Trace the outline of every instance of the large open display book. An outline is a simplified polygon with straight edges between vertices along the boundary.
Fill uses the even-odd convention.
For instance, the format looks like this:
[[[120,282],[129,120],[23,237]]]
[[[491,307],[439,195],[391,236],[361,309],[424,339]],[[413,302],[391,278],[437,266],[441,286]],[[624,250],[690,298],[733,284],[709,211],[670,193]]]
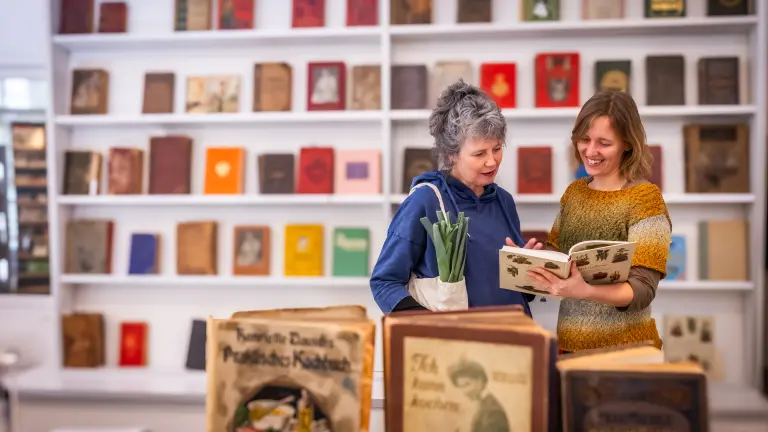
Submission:
[[[201,351],[206,316],[226,316],[237,310],[363,304],[374,321],[382,317],[369,289],[369,277],[392,217],[415,175],[436,166],[430,154],[429,116],[439,91],[460,77],[487,90],[499,103],[510,127],[498,183],[514,196],[525,237],[542,235],[551,228],[563,190],[580,175],[569,146],[570,131],[580,106],[600,87],[630,92],[637,101],[655,159],[653,182],[662,189],[674,226],[669,266],[652,308],[670,358],[695,358],[705,363],[710,379],[713,417],[748,418],[765,407],[762,396],[766,175],[766,7],[744,12],[709,9],[710,0],[686,0],[683,9],[646,9],[653,1],[487,1],[467,10],[463,0],[401,1],[328,0],[317,2],[262,0],[247,2],[215,0],[98,2],[53,0],[41,15],[51,22],[49,52],[50,105],[44,120],[50,293],[39,305],[56,317],[44,326],[58,343],[52,359],[12,380],[19,407],[15,425],[33,431],[50,426],[43,413],[77,424],[77,409],[98,400],[104,407],[94,422],[106,425],[130,423],[132,408],[158,411],[144,417],[160,431],[161,417],[175,416],[183,427],[201,431],[206,379]],[[557,322],[558,300],[537,298],[532,305],[535,322],[553,331]],[[377,325],[372,408],[380,411],[383,399],[381,332]],[[86,334],[92,349],[72,348]],[[0,303],[25,302],[28,296],[14,295]],[[372,432],[376,430],[381,415],[372,413]]]

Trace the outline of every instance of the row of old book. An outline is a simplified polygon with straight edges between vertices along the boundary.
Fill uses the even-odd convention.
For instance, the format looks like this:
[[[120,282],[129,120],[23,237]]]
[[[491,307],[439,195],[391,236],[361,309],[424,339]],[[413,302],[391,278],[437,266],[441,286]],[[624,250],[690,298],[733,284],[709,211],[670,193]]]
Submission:
[[[65,272],[69,274],[112,274],[115,243],[115,221],[108,219],[81,219],[67,220],[65,238]],[[222,231],[218,221],[189,221],[176,224],[175,253],[175,269],[177,275],[221,275],[219,237]],[[283,276],[308,276],[319,277],[325,275],[325,227],[321,224],[285,224],[284,229]],[[233,227],[231,265],[233,275],[255,275],[264,276],[272,273],[272,238],[270,225],[245,225]],[[371,249],[369,228],[360,226],[335,226],[331,232],[332,254],[331,275],[335,277],[364,277],[369,275],[369,265]],[[158,232],[142,232],[130,234],[128,275],[157,275],[163,272],[161,259],[163,255],[161,237]]]
[[[673,431],[672,423],[684,426],[684,430],[707,431],[709,427],[708,389],[710,378],[723,369],[717,358],[714,319],[703,316],[677,316],[665,318],[664,349],[645,343],[559,355],[556,335],[542,327],[515,305],[440,312],[401,312],[383,316],[381,323],[383,347],[385,428],[389,431],[458,430],[486,431],[491,430],[558,431],[641,429],[652,423]],[[190,369],[204,369],[207,375],[207,431],[238,430],[369,430],[373,395],[376,322],[368,317],[366,308],[357,304],[314,308],[242,310],[227,317],[208,317],[203,331],[202,320],[194,320],[186,367]],[[104,314],[96,312],[80,312],[63,316],[64,360],[68,367],[98,367],[104,365]],[[120,349],[135,359],[147,359],[147,326],[136,322],[137,331],[121,332]]]

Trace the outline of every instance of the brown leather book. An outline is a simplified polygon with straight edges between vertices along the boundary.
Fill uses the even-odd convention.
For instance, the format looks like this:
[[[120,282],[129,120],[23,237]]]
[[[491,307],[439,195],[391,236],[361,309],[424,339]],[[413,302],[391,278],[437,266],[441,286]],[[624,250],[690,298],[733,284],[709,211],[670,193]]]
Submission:
[[[406,148],[404,151],[404,161],[402,183],[402,193],[408,194],[410,191],[412,180],[420,174],[437,169],[437,162],[430,148]]]
[[[194,222],[182,222],[177,225],[176,239],[177,275],[216,275],[218,271],[217,237],[218,225],[216,221],[196,221]]]
[[[432,21],[433,0],[414,0],[410,1],[394,0],[382,0],[385,1],[390,1],[390,24],[394,25],[417,24],[430,24]]]
[[[663,191],[663,149],[661,145],[649,145],[650,152],[653,159],[652,164],[652,171],[649,179],[648,180],[659,187],[659,189]]]
[[[73,81],[70,105],[70,110],[72,115],[83,114],[106,114],[108,110],[109,94],[109,75],[107,71],[103,69],[76,69],[72,71],[73,77]]]
[[[646,57],[646,105],[685,105],[685,63],[683,55],[657,55]]]
[[[71,219],[66,223],[65,240],[65,272],[71,274],[110,274],[112,270],[112,254],[114,223],[110,220],[101,219]]]
[[[66,150],[64,158],[64,180],[63,195],[97,195],[101,193],[102,156],[99,152],[84,150]]]
[[[295,154],[287,153],[285,154],[262,154],[258,156],[259,190],[261,194],[290,194],[295,193]]]
[[[101,313],[88,313],[78,312],[63,315],[61,319],[62,329],[63,366],[71,368],[94,368],[105,365],[105,345],[104,318]]]
[[[177,135],[175,136],[153,137],[150,140],[149,169],[149,194],[190,194],[191,188],[192,139],[186,136]]]
[[[253,106],[253,111],[257,112],[262,111],[291,111],[292,103],[292,69],[290,64],[283,62],[274,62],[270,63],[258,63],[254,65]]]
[[[492,20],[492,0],[458,0],[457,15],[457,23],[490,23]]]
[[[127,30],[127,6],[125,2],[105,2],[100,4],[99,24],[98,31],[101,33],[125,33]]]
[[[692,124],[684,125],[684,145],[686,193],[746,193],[750,192],[749,139],[749,124]]]
[[[734,56],[726,57],[708,57],[700,58],[698,62],[698,97],[700,105],[732,105],[740,103],[740,78],[739,80],[740,71],[739,58]]]
[[[108,194],[143,194],[143,170],[144,154],[143,150],[134,148],[111,148],[109,152],[108,171]]]
[[[377,110],[381,109],[381,69],[380,65],[358,65],[352,67],[352,94],[351,109],[356,110]]]
[[[428,74],[426,65],[395,65],[391,67],[391,103],[392,109],[423,109],[427,107],[428,85]]]
[[[94,8],[94,0],[61,0],[60,13],[59,34],[84,34],[93,32]]]
[[[175,74],[171,72],[163,73],[156,72],[156,73],[145,73],[142,113],[146,114],[165,113],[171,113],[174,111],[173,106],[173,102],[175,90]]]

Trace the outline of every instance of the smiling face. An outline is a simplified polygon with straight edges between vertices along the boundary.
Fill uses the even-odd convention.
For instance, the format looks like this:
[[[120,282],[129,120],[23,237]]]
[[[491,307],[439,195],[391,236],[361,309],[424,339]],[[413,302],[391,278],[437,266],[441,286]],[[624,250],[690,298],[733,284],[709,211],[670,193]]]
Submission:
[[[453,162],[452,175],[464,183],[479,195],[482,193],[484,187],[495,181],[495,178],[502,160],[503,149],[501,143],[495,139],[468,139],[463,144],[458,155],[453,158]]]
[[[588,175],[595,177],[608,178],[619,177],[622,158],[629,147],[616,133],[612,126],[608,116],[600,116],[593,120],[583,136],[579,138],[576,144],[579,155]]]

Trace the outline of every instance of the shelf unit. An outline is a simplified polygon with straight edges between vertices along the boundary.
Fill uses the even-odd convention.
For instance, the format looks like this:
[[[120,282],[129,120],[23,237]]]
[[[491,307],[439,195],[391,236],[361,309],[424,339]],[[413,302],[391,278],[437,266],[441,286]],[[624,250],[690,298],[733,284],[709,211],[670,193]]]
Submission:
[[[750,220],[750,281],[728,282],[687,280],[663,282],[653,311],[659,318],[666,313],[715,313],[718,317],[717,339],[724,347],[728,383],[754,387],[761,367],[765,192],[766,33],[766,11],[762,6],[757,15],[742,17],[704,17],[704,0],[688,0],[690,14],[687,18],[642,19],[640,1],[627,6],[627,19],[581,22],[577,4],[563,14],[563,21],[550,23],[517,23],[516,1],[501,6],[493,24],[453,24],[453,11],[445,9],[454,2],[440,2],[433,25],[389,26],[389,1],[380,1],[380,27],[344,28],[344,0],[328,0],[326,29],[288,29],[286,20],[264,18],[290,16],[290,2],[257,2],[257,30],[173,33],[171,1],[164,8],[129,0],[129,34],[52,35],[50,41],[51,110],[48,114],[50,177],[51,269],[55,300],[51,305],[57,315],[75,309],[104,310],[107,320],[107,358],[110,371],[77,371],[79,375],[111,376],[117,349],[117,321],[124,319],[144,319],[150,322],[149,374],[168,369],[183,371],[186,343],[173,342],[174,351],[164,350],[169,335],[186,337],[190,317],[251,307],[289,307],[345,303],[364,303],[373,319],[380,316],[365,278],[282,278],[282,225],[294,221],[314,221],[326,224],[326,244],[331,225],[365,224],[372,230],[371,265],[375,260],[395,208],[404,198],[400,185],[403,146],[429,146],[427,128],[428,110],[390,110],[390,65],[425,62],[430,69],[435,60],[468,59],[477,67],[481,61],[518,61],[518,109],[504,109],[510,129],[507,153],[499,182],[514,195],[524,228],[549,228],[561,193],[570,180],[566,163],[567,139],[578,108],[534,109],[532,101],[532,55],[538,51],[575,50],[582,51],[581,104],[591,93],[593,60],[620,56],[633,60],[633,87],[651,140],[666,141],[665,192],[675,225],[690,230],[697,219],[742,216]],[[195,163],[193,194],[186,196],[61,196],[62,152],[69,148],[106,149],[113,146],[145,147],[149,136],[166,133],[187,133],[194,137],[194,146],[241,145],[249,150],[248,171],[253,171],[253,153],[320,143],[342,148],[367,147],[382,150],[382,194],[374,196],[258,196],[253,172],[246,175],[247,189],[244,196],[200,196],[202,164]],[[717,195],[684,194],[682,185],[680,125],[693,121],[747,121],[751,127],[751,194]],[[242,87],[240,112],[232,114],[191,115],[183,113],[184,78],[190,74],[233,73],[249,84],[254,62],[283,60],[293,63],[293,111],[289,113],[250,113],[250,84]],[[382,111],[305,112],[307,61],[341,60],[351,64],[382,64]],[[64,225],[72,217],[107,217],[116,220],[115,272],[104,276],[63,274]],[[224,268],[220,277],[181,277],[173,274],[173,225],[179,220],[217,219],[224,222],[220,243]],[[695,103],[695,58],[723,53],[740,55],[746,62],[750,100],[739,106],[700,106]],[[272,276],[264,278],[228,276],[231,225],[266,221],[274,227]],[[674,107],[644,106],[642,58],[649,53],[685,52],[687,105]],[[546,143],[553,146],[555,158],[555,194],[530,196],[515,194],[515,146]],[[111,71],[109,115],[72,116],[68,109],[72,68],[93,66]],[[125,276],[128,233],[151,229],[164,233],[163,275],[143,278]],[[154,69],[176,72],[175,114],[140,115],[143,73]],[[555,302],[535,303],[534,314],[547,327],[553,328],[557,313]],[[381,345],[377,339],[376,370],[381,371]],[[58,23],[57,6],[51,6],[49,22]],[[60,332],[58,322],[50,330]]]

